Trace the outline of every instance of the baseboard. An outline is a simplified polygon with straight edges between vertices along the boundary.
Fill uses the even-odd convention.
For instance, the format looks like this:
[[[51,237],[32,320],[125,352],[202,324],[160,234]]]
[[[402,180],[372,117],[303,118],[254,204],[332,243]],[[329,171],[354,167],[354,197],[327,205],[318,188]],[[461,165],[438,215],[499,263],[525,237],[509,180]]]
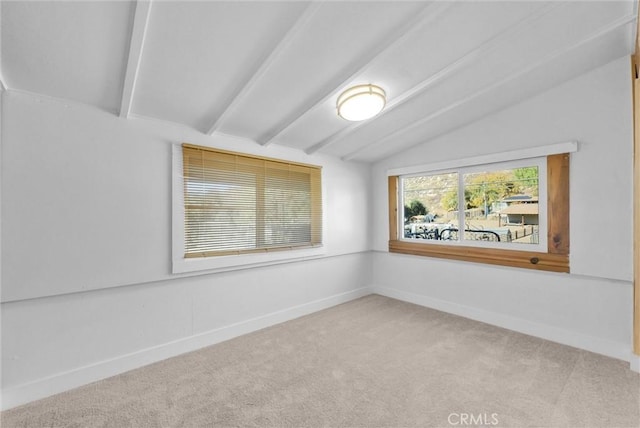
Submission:
[[[231,339],[252,332],[309,314],[371,294],[371,290],[368,286],[314,301],[223,327],[203,333],[117,357],[37,380],[33,382],[12,387],[2,391],[1,401],[2,411],[11,408],[100,380],[159,361]]]
[[[635,372],[640,373],[640,355],[636,355],[635,353],[631,355],[630,360],[630,369]]]
[[[427,307],[493,325],[551,341],[585,350],[629,362],[630,358],[629,344],[614,342],[567,330],[514,317],[425,296],[380,286],[373,286],[371,290],[373,293]]]

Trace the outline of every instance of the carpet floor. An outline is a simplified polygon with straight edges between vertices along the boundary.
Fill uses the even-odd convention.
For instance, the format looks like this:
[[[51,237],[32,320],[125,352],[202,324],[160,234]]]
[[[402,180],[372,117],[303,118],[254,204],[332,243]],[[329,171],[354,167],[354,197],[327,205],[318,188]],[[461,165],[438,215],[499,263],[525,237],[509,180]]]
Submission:
[[[489,426],[512,427],[640,427],[640,375],[629,370],[628,363],[378,295],[372,295],[319,312],[9,410],[0,414],[1,427],[416,427]]]

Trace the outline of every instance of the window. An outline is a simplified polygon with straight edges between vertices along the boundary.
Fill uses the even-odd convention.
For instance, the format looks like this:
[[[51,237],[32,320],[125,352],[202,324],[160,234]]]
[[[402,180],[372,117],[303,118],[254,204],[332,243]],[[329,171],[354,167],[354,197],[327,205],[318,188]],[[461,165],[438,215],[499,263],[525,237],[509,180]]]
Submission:
[[[402,219],[404,224],[400,239],[427,240],[486,247],[528,246],[527,250],[546,251],[546,234],[540,240],[540,229],[546,230],[546,205],[545,192],[546,176],[540,177],[547,169],[543,158],[516,163],[512,162],[488,166],[460,168],[452,172],[400,176],[401,198],[400,207],[403,211]],[[540,188],[543,188],[542,201],[540,197]],[[465,207],[460,211],[459,206]]]
[[[204,257],[279,250],[320,245],[322,237],[321,169],[316,167],[187,145],[183,145],[185,232],[185,257]]]
[[[322,245],[322,202],[321,167],[184,144],[174,150],[174,222],[173,269],[174,273],[206,269],[225,269],[251,265],[262,265],[284,260],[317,256]]]
[[[390,175],[389,180],[390,214],[390,235],[389,250],[393,252],[564,272],[569,272],[569,207],[568,203],[569,153],[505,162],[465,166],[399,175]]]

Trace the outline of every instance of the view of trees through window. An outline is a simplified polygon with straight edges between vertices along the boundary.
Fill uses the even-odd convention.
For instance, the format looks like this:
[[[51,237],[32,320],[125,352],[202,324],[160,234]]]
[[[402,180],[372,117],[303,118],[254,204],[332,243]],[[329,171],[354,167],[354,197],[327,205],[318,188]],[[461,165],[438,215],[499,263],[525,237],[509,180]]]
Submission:
[[[402,203],[404,207],[404,237],[412,239],[489,241],[537,244],[539,239],[539,222],[538,195],[539,187],[538,166],[520,168],[464,173],[451,173],[406,177],[402,178]],[[463,212],[459,213],[460,192],[464,192],[464,203]]]

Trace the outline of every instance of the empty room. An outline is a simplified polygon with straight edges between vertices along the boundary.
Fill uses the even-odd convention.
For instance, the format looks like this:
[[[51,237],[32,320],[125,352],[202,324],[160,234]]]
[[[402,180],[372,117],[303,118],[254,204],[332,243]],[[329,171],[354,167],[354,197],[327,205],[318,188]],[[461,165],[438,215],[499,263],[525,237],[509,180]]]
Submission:
[[[640,427],[640,51],[638,47],[638,0],[602,1],[0,1],[0,166],[1,427]]]

